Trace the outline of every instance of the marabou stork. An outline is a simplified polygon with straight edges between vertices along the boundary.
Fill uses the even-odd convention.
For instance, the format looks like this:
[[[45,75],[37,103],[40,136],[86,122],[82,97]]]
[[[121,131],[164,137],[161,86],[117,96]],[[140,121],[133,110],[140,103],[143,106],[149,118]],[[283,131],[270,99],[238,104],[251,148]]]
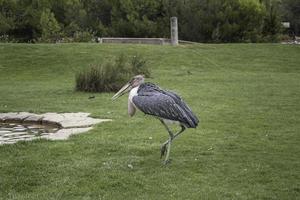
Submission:
[[[135,76],[116,93],[111,99],[114,100],[126,93],[129,92],[128,105],[128,112],[129,116],[133,116],[137,108],[146,114],[154,116],[158,118],[167,130],[169,134],[169,139],[161,145],[161,158],[167,153],[163,164],[167,164],[169,161],[169,157],[171,146],[172,141],[187,128],[196,128],[199,122],[198,118],[193,114],[191,110],[183,100],[176,94],[170,91],[164,90],[152,83],[144,83],[144,76],[142,75]],[[178,133],[173,133],[167,125],[169,123],[175,123],[180,125],[181,129]]]

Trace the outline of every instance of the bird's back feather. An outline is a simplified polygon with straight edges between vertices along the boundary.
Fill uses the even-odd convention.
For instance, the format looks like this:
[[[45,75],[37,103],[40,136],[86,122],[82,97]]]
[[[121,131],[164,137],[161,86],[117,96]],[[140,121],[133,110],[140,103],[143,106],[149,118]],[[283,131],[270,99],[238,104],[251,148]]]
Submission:
[[[163,90],[156,85],[152,83],[144,83],[139,86],[139,88],[137,92],[138,96],[134,96],[132,100],[136,107],[146,114],[153,115],[161,118],[180,122],[180,123],[189,128],[194,128],[198,125],[199,121],[197,117],[193,114],[191,110],[187,105],[176,93],[165,90]]]

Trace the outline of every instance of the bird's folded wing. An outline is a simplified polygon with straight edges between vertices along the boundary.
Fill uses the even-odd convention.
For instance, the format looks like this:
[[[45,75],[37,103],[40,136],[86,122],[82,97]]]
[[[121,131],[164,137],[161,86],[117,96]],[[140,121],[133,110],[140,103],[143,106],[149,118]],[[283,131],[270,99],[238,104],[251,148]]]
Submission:
[[[149,92],[147,95],[138,95],[133,97],[133,102],[138,109],[139,109],[146,114],[147,114],[159,117],[165,119],[167,119],[181,122],[182,123],[186,126],[188,127],[192,127],[194,122],[190,118],[187,114],[184,109],[183,109],[175,102],[173,98],[167,95],[160,93],[156,93],[152,94],[152,96]]]

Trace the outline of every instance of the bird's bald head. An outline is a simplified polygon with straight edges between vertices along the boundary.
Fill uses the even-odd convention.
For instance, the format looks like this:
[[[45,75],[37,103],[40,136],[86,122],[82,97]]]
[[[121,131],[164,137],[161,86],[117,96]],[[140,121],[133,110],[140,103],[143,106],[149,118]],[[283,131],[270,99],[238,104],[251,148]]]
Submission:
[[[143,82],[144,84],[144,75],[137,75],[135,76],[131,79],[130,84],[132,88],[136,87],[142,84]]]

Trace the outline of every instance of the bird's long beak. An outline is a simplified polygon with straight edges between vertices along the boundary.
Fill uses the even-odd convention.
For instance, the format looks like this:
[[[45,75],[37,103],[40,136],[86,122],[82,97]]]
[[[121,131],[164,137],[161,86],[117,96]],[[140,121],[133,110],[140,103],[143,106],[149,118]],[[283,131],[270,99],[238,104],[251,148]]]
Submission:
[[[129,81],[128,83],[123,86],[112,98],[112,100],[114,100],[123,95],[129,91],[131,90],[131,85]]]

